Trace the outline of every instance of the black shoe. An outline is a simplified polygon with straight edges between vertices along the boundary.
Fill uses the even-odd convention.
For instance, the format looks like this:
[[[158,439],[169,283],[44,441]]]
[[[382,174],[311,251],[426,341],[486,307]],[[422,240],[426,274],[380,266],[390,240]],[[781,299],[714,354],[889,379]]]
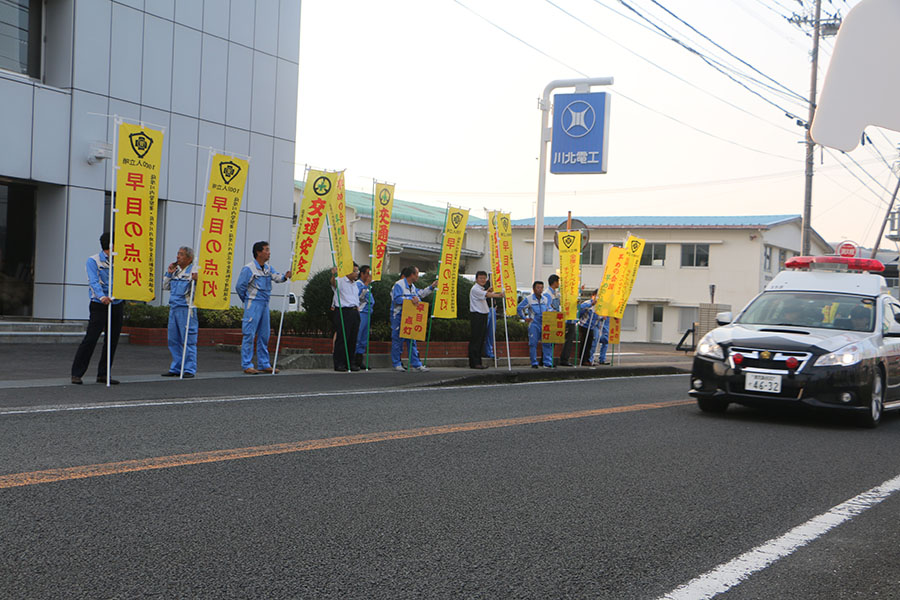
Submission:
[[[559,366],[566,367],[575,367],[575,365],[569,362],[561,362],[557,365]]]
[[[350,367],[350,371],[353,372],[359,372],[361,369],[357,366],[355,365]]]
[[[107,382],[107,378],[105,377],[98,377],[97,379],[97,383],[106,384]],[[120,382],[117,380],[110,378],[109,380],[109,384],[112,385],[118,385]]]
[[[185,372],[183,376],[184,379],[188,379],[196,377],[194,373],[189,373]]]
[[[78,376],[72,376],[71,379],[71,383],[80,385],[84,382],[82,382],[82,378]]]
[[[336,366],[334,369],[335,372],[345,372],[348,370],[347,367]]]
[[[611,363],[607,361],[602,362],[598,363],[600,365],[610,365]]]
[[[180,372],[175,372],[169,371],[160,375],[163,377],[175,377],[179,376]]]
[[[474,365],[469,368],[475,369],[479,369],[481,370],[486,369],[489,367],[483,364],[478,364],[480,365]]]

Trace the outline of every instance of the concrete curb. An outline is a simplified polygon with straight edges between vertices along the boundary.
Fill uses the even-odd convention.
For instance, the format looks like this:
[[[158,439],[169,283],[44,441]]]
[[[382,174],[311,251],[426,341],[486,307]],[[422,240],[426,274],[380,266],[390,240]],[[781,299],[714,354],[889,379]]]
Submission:
[[[689,374],[691,369],[666,365],[636,365],[626,366],[568,369],[544,369],[521,371],[495,371],[491,373],[482,373],[443,380],[426,384],[425,387],[444,386],[459,386],[493,384],[497,385],[530,382],[553,381],[658,375]]]

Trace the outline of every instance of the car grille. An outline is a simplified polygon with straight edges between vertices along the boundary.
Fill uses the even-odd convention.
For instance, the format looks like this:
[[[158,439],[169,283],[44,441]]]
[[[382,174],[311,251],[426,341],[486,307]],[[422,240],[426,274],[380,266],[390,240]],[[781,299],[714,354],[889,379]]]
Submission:
[[[786,351],[731,347],[728,353],[728,363],[733,368],[737,367],[733,359],[734,354],[740,353],[744,359],[738,368],[744,370],[787,374],[789,370],[785,363],[789,357],[795,357],[799,362],[798,368],[793,371],[797,373],[802,372],[812,357],[812,353],[800,351]]]

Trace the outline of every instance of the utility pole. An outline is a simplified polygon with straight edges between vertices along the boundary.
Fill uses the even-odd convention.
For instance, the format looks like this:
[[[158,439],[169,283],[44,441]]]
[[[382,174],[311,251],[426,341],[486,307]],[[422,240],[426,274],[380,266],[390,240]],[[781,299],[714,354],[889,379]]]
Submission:
[[[818,59],[820,34],[821,0],[816,0],[814,20],[811,78],[808,117],[806,128],[806,150],[804,206],[803,211],[801,239],[801,255],[808,256],[811,252],[811,227],[812,193],[815,143],[811,136],[811,125],[814,117],[816,105]]]

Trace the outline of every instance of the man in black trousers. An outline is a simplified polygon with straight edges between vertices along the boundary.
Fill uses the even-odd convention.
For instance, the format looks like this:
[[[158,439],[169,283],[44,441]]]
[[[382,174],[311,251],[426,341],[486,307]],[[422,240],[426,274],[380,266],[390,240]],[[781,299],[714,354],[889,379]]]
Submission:
[[[360,368],[353,359],[357,342],[360,319],[359,309],[360,305],[360,293],[356,284],[359,274],[359,266],[354,262],[352,272],[343,277],[337,277],[337,267],[332,268],[331,285],[334,293],[333,304],[335,309],[333,315],[333,324],[336,334],[333,356],[334,371],[360,371]]]
[[[89,311],[89,323],[85,336],[77,349],[71,370],[71,383],[82,384],[82,378],[87,370],[94,350],[101,333],[110,334],[107,330],[108,318],[111,311],[111,329],[109,361],[111,366],[113,361],[123,321],[124,304],[122,300],[112,300],[109,291],[110,266],[109,262],[110,248],[110,232],[104,232],[100,237],[101,252],[88,258],[86,264],[90,298]],[[108,376],[106,360],[107,346],[104,342],[98,369],[97,382],[106,384]],[[118,384],[118,380],[109,378],[109,383],[113,385]]]
[[[470,324],[471,334],[468,349],[469,367],[475,369],[484,369],[488,367],[482,364],[482,350],[487,333],[488,311],[487,298],[500,298],[504,297],[504,292],[493,292],[491,287],[487,287],[487,272],[478,270],[475,277],[475,282],[470,291]],[[501,304],[501,310],[505,309]]]

